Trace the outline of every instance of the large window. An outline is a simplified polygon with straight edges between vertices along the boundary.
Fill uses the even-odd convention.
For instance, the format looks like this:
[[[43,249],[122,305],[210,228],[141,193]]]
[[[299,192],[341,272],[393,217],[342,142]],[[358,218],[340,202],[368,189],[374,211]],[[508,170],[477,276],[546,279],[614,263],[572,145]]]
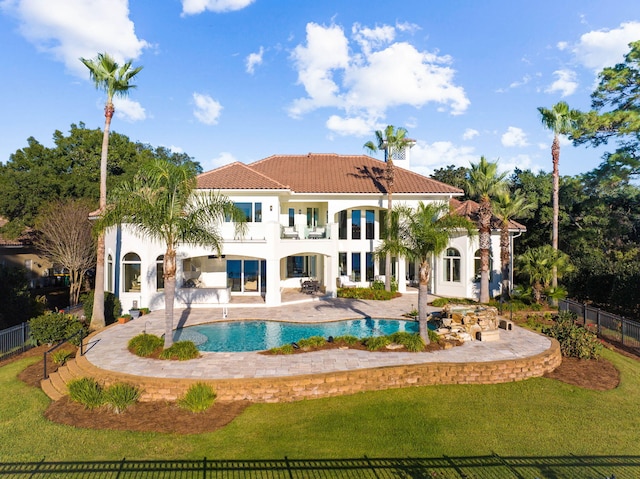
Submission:
[[[253,203],[249,202],[235,202],[234,204],[237,208],[243,212],[246,222],[262,222],[262,203],[260,202]],[[231,221],[230,215],[225,218],[227,222]]]
[[[444,282],[461,282],[461,261],[460,254],[458,250],[454,248],[448,248],[445,254],[443,267],[444,271]]]
[[[307,227],[314,227],[318,226],[319,216],[319,208],[312,207],[308,207],[307,210]]]
[[[366,239],[374,239],[375,212],[374,210],[366,210],[365,214],[366,232]]]
[[[290,227],[294,227],[295,225],[295,209],[293,208],[289,208],[288,211],[288,226]]]
[[[347,210],[343,210],[338,213],[339,233],[339,239],[347,239]]]
[[[287,278],[312,277],[317,277],[316,262],[316,256],[289,256],[287,259]]]
[[[361,255],[358,251],[358,253],[352,253],[352,266],[353,280],[357,282],[361,281]]]
[[[106,291],[111,292],[115,291],[114,290],[114,280],[113,282],[114,277],[113,275],[114,271],[113,258],[111,254],[109,254],[107,260],[107,278]]]
[[[373,253],[370,252],[366,252],[366,266],[365,264],[366,270],[366,280],[369,281],[373,281],[374,279],[374,262]]]
[[[361,210],[352,210],[352,239],[361,239]]]
[[[156,290],[160,291],[164,290],[164,255],[159,255],[156,260]]]
[[[124,292],[140,292],[141,270],[141,261],[139,256],[135,253],[128,253],[124,256],[123,261],[124,277],[123,288]]]
[[[348,271],[347,266],[347,253],[345,252],[339,252],[338,254],[338,258],[340,275],[343,276],[348,274],[347,271]]]

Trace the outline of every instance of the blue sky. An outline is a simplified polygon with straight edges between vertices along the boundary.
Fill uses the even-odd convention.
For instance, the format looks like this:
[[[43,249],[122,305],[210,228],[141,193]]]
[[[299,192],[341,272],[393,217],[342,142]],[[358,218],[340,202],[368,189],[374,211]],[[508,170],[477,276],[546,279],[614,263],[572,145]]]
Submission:
[[[623,61],[629,42],[640,39],[640,11],[636,0],[603,1],[587,0],[455,0],[447,1],[407,0],[397,3],[367,0],[0,0],[0,61],[2,65],[0,162],[25,145],[29,136],[50,147],[54,130],[67,132],[71,124],[83,122],[90,128],[103,128],[104,94],[96,90],[78,57],[92,58],[105,50],[121,62],[128,60],[145,67],[135,80],[137,86],[126,99],[117,101],[112,129],[137,141],[170,148],[192,155],[207,170],[236,160],[247,163],[275,154],[327,153],[364,154],[362,145],[387,124],[406,127],[416,144],[412,151],[412,169],[424,175],[446,165],[468,166],[483,155],[507,170],[517,168],[550,171],[551,133],[542,128],[537,106],[550,107],[561,99],[574,108],[587,109],[599,70]],[[574,176],[597,167],[603,151],[564,143],[561,152],[560,173]]]

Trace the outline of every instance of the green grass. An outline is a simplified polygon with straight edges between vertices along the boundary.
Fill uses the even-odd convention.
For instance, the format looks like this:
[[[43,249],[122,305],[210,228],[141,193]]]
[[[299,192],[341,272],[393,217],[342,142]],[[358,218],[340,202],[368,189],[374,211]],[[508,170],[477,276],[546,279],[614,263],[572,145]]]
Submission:
[[[427,457],[447,455],[484,455],[494,453],[501,455],[637,455],[640,424],[637,403],[640,393],[640,362],[606,351],[602,354],[621,370],[622,382],[617,389],[604,392],[590,391],[545,378],[505,384],[481,386],[458,385],[408,388],[284,404],[254,404],[226,427],[213,433],[181,436],[169,434],[85,430],[51,423],[42,417],[49,401],[39,389],[28,387],[16,379],[17,372],[38,358],[22,360],[0,368],[0,461],[35,461],[149,459],[200,459],[204,457],[220,459],[303,458],[380,457]]]

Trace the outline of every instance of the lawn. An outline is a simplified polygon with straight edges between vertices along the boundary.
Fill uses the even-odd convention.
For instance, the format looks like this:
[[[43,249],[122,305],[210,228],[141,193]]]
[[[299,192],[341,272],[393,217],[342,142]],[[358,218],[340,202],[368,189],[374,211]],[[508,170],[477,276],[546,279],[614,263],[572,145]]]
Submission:
[[[621,370],[621,385],[612,391],[597,392],[542,378],[507,384],[478,386],[462,385],[417,387],[284,404],[257,404],[251,406],[228,426],[214,433],[187,435],[90,430],[54,424],[42,417],[50,400],[38,389],[27,386],[16,378],[17,373],[38,358],[29,358],[5,365],[0,370],[0,461],[68,461],[138,459],[227,459],[304,458],[385,457],[430,457],[498,454],[502,456],[613,455],[637,455],[640,438],[640,415],[637,408],[640,395],[640,362],[606,350],[603,355]]]

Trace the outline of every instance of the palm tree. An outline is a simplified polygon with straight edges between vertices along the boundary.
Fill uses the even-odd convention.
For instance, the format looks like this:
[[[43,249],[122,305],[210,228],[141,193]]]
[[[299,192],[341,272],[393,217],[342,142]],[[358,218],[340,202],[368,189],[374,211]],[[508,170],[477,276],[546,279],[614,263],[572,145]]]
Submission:
[[[517,190],[511,195],[507,190],[497,196],[492,203],[492,209],[494,214],[500,221],[500,247],[502,287],[502,296],[505,300],[509,297],[511,287],[509,269],[511,254],[509,235],[509,225],[511,220],[521,217],[525,213],[533,208],[533,204],[528,202],[521,190]]]
[[[160,159],[156,159],[144,164],[133,179],[118,186],[111,195],[112,201],[98,223],[99,230],[103,231],[108,227],[123,223],[141,236],[164,243],[166,247],[163,264],[165,304],[165,349],[173,344],[173,309],[176,285],[176,249],[182,244],[210,247],[221,257],[222,239],[215,226],[230,217],[234,223],[237,236],[243,235],[246,227],[244,214],[227,198],[215,193],[196,192],[196,168],[192,163],[176,164]]]
[[[478,164],[472,164],[468,173],[467,186],[467,193],[470,197],[478,199],[479,206],[478,213],[479,244],[481,265],[480,288],[480,303],[489,303],[489,272],[491,237],[491,229],[492,209],[491,198],[504,191],[506,173],[498,173],[498,162],[489,162],[483,155]]]
[[[450,214],[449,206],[445,203],[426,203],[420,202],[415,209],[402,205],[397,206],[393,211],[392,231],[376,251],[376,255],[396,255],[419,263],[419,277],[418,316],[420,324],[420,334],[425,343],[429,343],[427,328],[427,316],[428,288],[431,272],[431,258],[439,255],[446,249],[451,238],[465,231],[469,235],[475,234],[475,225],[466,218],[458,215]]]
[[[532,288],[533,296],[536,303],[541,304],[543,293],[550,297],[558,295],[559,287],[552,285],[554,271],[558,278],[574,270],[574,266],[571,263],[568,255],[558,250],[554,250],[549,244],[535,248],[529,249],[524,253],[518,257],[518,264],[520,272],[528,277]]]
[[[558,250],[559,194],[559,171],[560,149],[559,135],[565,135],[570,133],[576,126],[579,116],[579,111],[570,109],[567,103],[562,101],[557,103],[550,109],[538,106],[538,110],[541,115],[541,120],[544,127],[554,132],[554,139],[552,143],[551,150],[553,168],[552,172],[553,190],[552,246],[554,250]],[[553,272],[553,287],[557,287],[557,272]]]
[[[395,176],[395,170],[393,162],[393,158],[403,152],[407,147],[412,145],[415,142],[407,137],[408,131],[404,128],[400,127],[396,129],[393,125],[388,125],[384,131],[375,130],[375,142],[369,141],[364,144],[364,148],[372,153],[383,150],[385,154],[385,159],[386,165],[384,179],[386,184],[387,200],[387,222],[386,226],[387,238],[391,227],[392,201],[393,188]],[[391,291],[391,256],[390,254],[385,257],[385,291]]]
[[[121,66],[116,63],[112,57],[106,53],[102,53],[92,60],[83,58],[79,59],[89,70],[91,78],[97,88],[105,91],[107,95],[105,106],[105,122],[101,155],[100,170],[100,185],[99,214],[103,213],[106,207],[107,185],[107,165],[110,125],[115,109],[113,103],[114,96],[126,96],[129,90],[136,87],[131,82],[134,76],[141,71],[143,66],[132,68],[132,63],[128,62]],[[91,324],[91,329],[98,329],[105,326],[104,305],[104,261],[105,251],[104,234],[99,234],[97,241],[97,253],[94,300]]]

